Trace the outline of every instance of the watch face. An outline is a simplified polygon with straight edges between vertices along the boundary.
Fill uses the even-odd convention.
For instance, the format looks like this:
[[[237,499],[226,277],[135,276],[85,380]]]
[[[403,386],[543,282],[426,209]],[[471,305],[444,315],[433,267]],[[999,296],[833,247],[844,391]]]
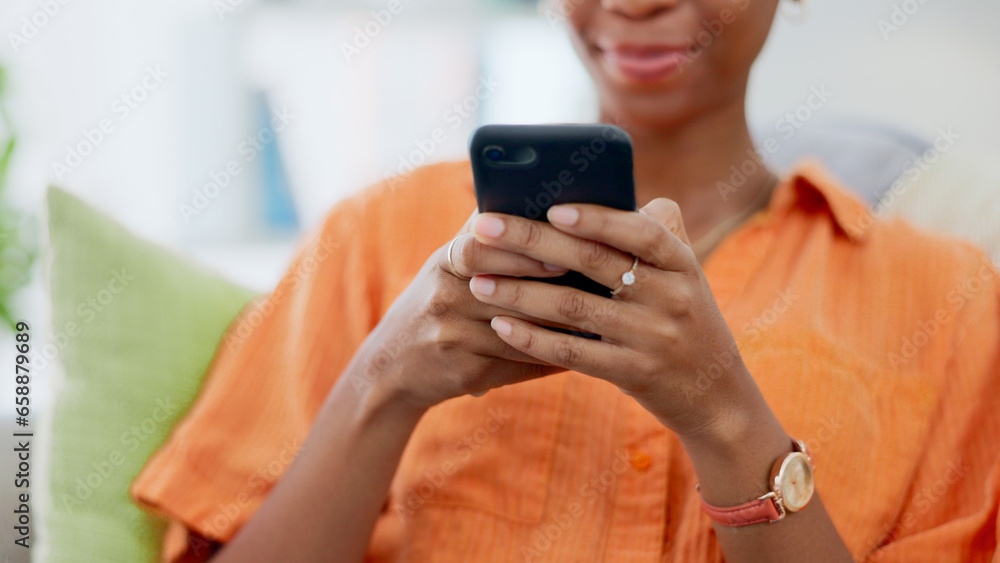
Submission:
[[[778,477],[782,500],[786,509],[793,512],[803,509],[811,499],[814,489],[813,473],[806,456],[800,453],[795,453],[790,455],[785,459]]]

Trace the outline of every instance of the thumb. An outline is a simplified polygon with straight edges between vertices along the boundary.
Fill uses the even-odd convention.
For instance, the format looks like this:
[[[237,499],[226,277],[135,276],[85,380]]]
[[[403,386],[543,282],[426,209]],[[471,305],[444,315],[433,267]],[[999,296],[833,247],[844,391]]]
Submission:
[[[679,206],[674,201],[664,198],[656,198],[638,211],[638,212],[651,216],[670,230],[676,236],[687,245],[691,246],[684,224]]]
[[[472,225],[479,213],[478,209],[473,209],[473,210],[469,217],[462,227],[456,235],[456,237],[461,235],[471,233]]]

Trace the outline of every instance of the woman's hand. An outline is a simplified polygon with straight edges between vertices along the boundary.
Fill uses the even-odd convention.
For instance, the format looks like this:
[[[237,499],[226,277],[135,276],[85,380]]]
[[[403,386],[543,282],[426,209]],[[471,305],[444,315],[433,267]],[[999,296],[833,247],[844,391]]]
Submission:
[[[562,370],[521,352],[500,340],[490,326],[491,319],[498,315],[531,317],[477,301],[469,290],[469,278],[480,273],[521,277],[553,277],[565,274],[565,270],[522,255],[482,244],[470,234],[470,225],[477,215],[473,214],[454,240],[438,249],[427,261],[413,281],[396,300],[356,354],[349,372],[357,388],[377,390],[379,398],[400,398],[418,410],[428,408],[447,399],[466,394],[481,394],[493,388],[530,379]]]
[[[677,204],[658,198],[637,213],[584,204],[556,206],[548,212],[549,224],[507,215],[482,214],[473,225],[476,238],[485,245],[580,272],[611,289],[621,285],[623,274],[631,269],[636,256],[640,261],[635,272],[636,280],[611,300],[572,288],[498,275],[476,275],[470,283],[474,295],[485,304],[539,318],[548,324],[559,323],[602,335],[600,342],[554,332],[512,315],[499,315],[491,324],[504,342],[536,360],[599,377],[616,385],[680,435],[691,435],[712,429],[734,415],[741,400],[759,398],[701,269],[689,246]],[[712,387],[705,392],[697,392],[696,379],[702,374],[711,374]]]

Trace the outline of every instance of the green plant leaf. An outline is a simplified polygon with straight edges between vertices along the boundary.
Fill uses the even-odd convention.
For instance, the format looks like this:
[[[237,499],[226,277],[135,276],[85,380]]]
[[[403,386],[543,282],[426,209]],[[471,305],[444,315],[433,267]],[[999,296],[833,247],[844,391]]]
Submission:
[[[15,330],[15,326],[16,322],[10,313],[7,309],[3,302],[7,296],[4,296],[4,299],[0,299],[0,320],[2,320],[4,325],[10,328],[13,333]]]
[[[16,139],[12,136],[8,141],[0,157],[0,193],[2,193],[6,187],[7,179],[7,172],[11,158],[16,145]]]

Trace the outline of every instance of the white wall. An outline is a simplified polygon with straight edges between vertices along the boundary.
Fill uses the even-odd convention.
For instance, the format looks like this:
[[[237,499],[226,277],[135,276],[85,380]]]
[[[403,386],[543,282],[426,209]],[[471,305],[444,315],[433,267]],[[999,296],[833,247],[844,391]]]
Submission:
[[[994,28],[1000,19],[1000,1],[986,0],[806,0],[812,6],[804,25],[791,25],[781,17],[754,70],[749,105],[753,118],[765,121],[801,103],[809,86],[823,84],[837,94],[829,107],[831,113],[862,116],[899,125],[931,138],[939,127],[952,126],[963,135],[962,142],[992,153],[1000,153],[1000,114],[996,105],[1000,95],[1000,36]],[[893,5],[911,10],[914,5],[920,8],[896,31],[883,36],[878,21],[892,23]]]
[[[82,140],[81,129],[95,128],[102,118],[111,118],[116,128],[81,166],[58,181],[104,208],[137,231],[168,244],[192,248],[210,242],[221,244],[262,237],[254,222],[253,174],[238,178],[197,220],[185,222],[176,208],[232,157],[240,138],[251,132],[249,91],[262,88],[299,116],[280,141],[305,227],[312,226],[337,198],[398,169],[398,161],[441,124],[449,128],[448,141],[436,148],[430,160],[462,157],[468,130],[482,121],[550,122],[593,119],[593,94],[560,29],[554,29],[528,9],[503,18],[494,10],[470,10],[468,2],[403,3],[404,8],[351,64],[346,63],[339,46],[372,19],[369,11],[383,2],[355,2],[349,11],[323,3],[260,6],[247,0],[221,18],[205,1],[140,2],[93,0],[69,3],[16,54],[8,43],[0,46],[0,56],[10,67],[12,110],[22,141],[12,173],[17,200],[28,207],[39,203],[44,184],[58,180],[50,165],[65,158],[65,146]],[[1000,113],[993,107],[1000,91],[1000,37],[989,29],[1000,17],[1000,4],[992,0],[928,0],[901,30],[884,41],[877,24],[898,0],[815,0],[805,25],[791,26],[780,19],[754,74],[749,104],[752,121],[766,125],[779,115],[803,102],[810,86],[823,84],[837,94],[824,113],[858,115],[893,122],[927,135],[948,124],[963,132],[963,142],[992,151],[1000,150]],[[451,130],[443,111],[470,94],[477,77],[493,74],[501,86],[482,103],[480,115]],[[148,65],[161,67],[169,76],[123,121],[111,110],[113,101],[139,84]],[[17,0],[0,5],[0,32],[19,32],[20,19],[40,9],[34,0]]]

